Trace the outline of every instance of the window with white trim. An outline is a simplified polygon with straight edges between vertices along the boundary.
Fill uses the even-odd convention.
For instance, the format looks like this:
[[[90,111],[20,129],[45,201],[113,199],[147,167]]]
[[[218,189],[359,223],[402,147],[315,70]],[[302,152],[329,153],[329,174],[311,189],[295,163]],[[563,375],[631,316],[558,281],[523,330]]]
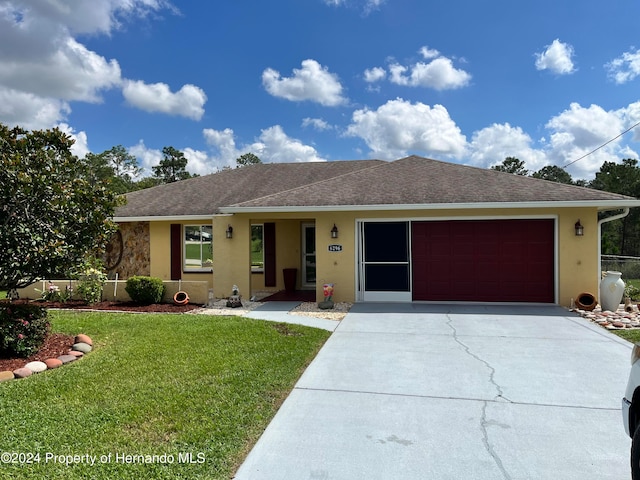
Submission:
[[[184,271],[211,271],[213,258],[212,229],[212,225],[184,225],[183,247],[184,259],[183,265]]]

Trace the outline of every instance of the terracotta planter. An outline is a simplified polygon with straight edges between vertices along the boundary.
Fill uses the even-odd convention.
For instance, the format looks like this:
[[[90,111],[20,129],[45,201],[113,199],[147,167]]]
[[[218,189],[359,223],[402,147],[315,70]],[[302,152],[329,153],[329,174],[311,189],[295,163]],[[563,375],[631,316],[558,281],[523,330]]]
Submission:
[[[183,291],[179,291],[174,295],[173,299],[175,304],[178,305],[184,305],[188,304],[189,300],[189,297],[187,293]]]
[[[594,310],[597,304],[595,296],[587,292],[582,292],[584,293],[579,294],[575,302],[576,307],[581,310],[590,311]]]

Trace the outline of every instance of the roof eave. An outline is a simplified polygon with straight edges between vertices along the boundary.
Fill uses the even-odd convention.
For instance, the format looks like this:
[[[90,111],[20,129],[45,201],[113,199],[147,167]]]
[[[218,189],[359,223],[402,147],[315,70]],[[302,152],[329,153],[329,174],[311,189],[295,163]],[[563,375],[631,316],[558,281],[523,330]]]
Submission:
[[[156,216],[116,216],[111,219],[116,223],[129,222],[138,222],[161,221],[181,221],[210,220],[221,214],[205,214],[203,215],[178,215]]]
[[[245,213],[280,213],[342,211],[383,211],[406,210],[435,210],[468,209],[523,209],[546,208],[596,208],[600,210],[608,210],[626,208],[640,207],[640,200],[630,199],[628,200],[593,200],[571,201],[545,201],[523,202],[496,202],[462,203],[398,204],[354,205],[329,205],[307,206],[270,206],[266,207],[246,206],[238,206],[220,207],[220,212],[224,214]]]

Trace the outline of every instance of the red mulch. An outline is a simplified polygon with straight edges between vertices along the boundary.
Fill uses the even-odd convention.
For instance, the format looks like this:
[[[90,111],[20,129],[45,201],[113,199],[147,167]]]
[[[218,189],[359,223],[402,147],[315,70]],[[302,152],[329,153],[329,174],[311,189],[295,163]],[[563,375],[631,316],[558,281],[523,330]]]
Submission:
[[[131,302],[113,302],[105,301],[90,305],[85,302],[72,300],[65,302],[33,302],[43,307],[51,309],[80,309],[103,310],[136,312],[165,313],[181,313],[190,311],[201,307],[201,305],[193,304],[182,305],[168,304],[164,304],[138,305]],[[49,358],[56,358],[61,355],[67,354],[74,342],[74,336],[55,333],[47,336],[44,344],[37,353],[27,358],[0,359],[0,371],[13,370],[20,368],[32,361],[43,361]]]
[[[47,336],[43,345],[37,353],[27,358],[20,358],[4,359],[0,358],[0,371],[12,371],[18,368],[24,367],[28,363],[32,361],[43,361],[50,358],[55,358],[67,354],[74,342],[74,336],[54,333]]]
[[[181,313],[200,308],[202,306],[197,304],[177,305],[168,303],[145,305],[139,305],[132,302],[121,302],[105,301],[89,305],[86,302],[75,300],[64,302],[33,302],[43,307],[53,309],[80,309],[103,310],[112,310],[147,313]]]

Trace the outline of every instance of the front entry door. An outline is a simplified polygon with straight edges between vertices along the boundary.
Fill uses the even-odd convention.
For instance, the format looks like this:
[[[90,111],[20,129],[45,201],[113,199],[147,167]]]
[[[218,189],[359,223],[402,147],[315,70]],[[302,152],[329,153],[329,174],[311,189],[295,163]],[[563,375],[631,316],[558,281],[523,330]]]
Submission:
[[[316,282],[316,249],[315,228],[315,224],[302,224],[302,271],[301,286],[304,288],[315,288]]]

